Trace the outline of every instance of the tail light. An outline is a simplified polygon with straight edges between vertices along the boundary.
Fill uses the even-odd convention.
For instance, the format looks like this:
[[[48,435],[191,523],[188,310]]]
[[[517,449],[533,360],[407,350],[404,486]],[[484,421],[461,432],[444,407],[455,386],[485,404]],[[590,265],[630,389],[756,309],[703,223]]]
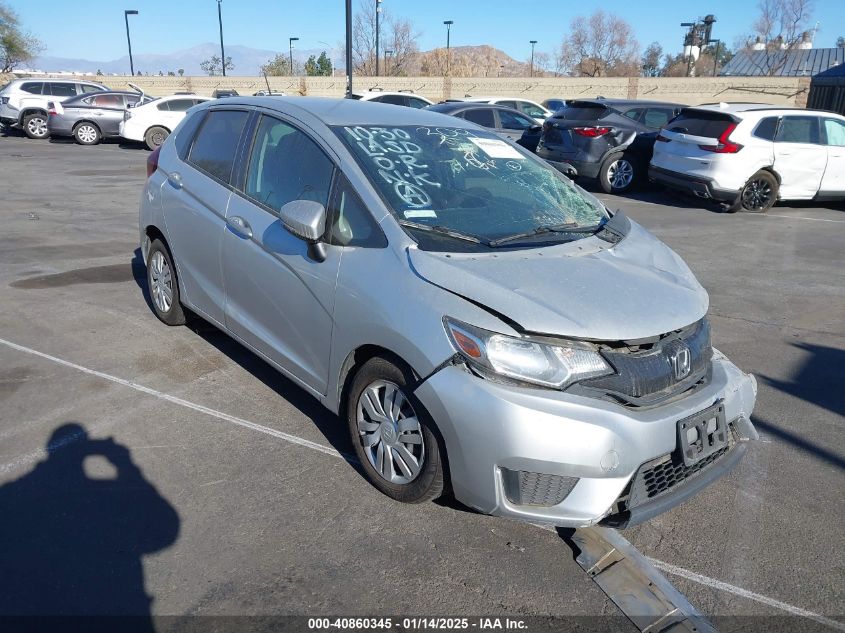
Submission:
[[[158,161],[160,153],[161,146],[159,146],[149,154],[146,162],[147,172],[147,178],[151,177],[158,167]]]
[[[603,136],[610,132],[613,129],[610,127],[574,127],[573,130],[576,134],[587,137],[594,138]]]
[[[4,96],[5,97],[0,97],[0,104],[4,105],[9,103],[10,97],[6,97]]]
[[[126,121],[131,118],[132,114],[128,109],[126,111],[125,109],[123,116],[123,120]]]
[[[706,145],[699,145],[699,148],[705,151],[716,153],[725,154],[736,153],[742,149],[743,145],[731,142],[728,137],[738,125],[735,123],[731,123],[718,138],[718,144],[714,146]]]

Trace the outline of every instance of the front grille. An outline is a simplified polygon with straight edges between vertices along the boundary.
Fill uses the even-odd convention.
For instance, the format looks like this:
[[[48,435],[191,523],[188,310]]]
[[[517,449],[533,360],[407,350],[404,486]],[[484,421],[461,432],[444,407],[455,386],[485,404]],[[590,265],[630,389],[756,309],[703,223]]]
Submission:
[[[502,469],[505,492],[509,500],[516,505],[529,505],[550,507],[562,503],[578,482],[578,478],[557,475]]]
[[[683,458],[675,453],[655,459],[642,465],[633,479],[627,504],[628,510],[642,504],[670,491],[675,486],[693,477],[724,456],[731,449],[727,446],[690,466],[685,466]]]
[[[606,394],[633,405],[644,406],[656,403],[683,392],[700,383],[709,381],[711,366],[712,350],[709,323],[706,318],[683,330],[663,338],[647,349],[614,349],[601,352],[616,372],[612,374],[583,381],[581,385],[590,389],[601,390]],[[676,376],[673,358],[684,345],[689,351],[689,372],[679,380]]]

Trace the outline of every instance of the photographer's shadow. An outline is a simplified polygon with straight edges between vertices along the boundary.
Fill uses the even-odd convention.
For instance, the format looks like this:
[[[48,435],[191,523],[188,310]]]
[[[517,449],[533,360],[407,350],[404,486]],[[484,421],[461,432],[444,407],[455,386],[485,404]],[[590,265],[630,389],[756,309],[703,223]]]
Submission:
[[[55,616],[132,615],[130,629],[134,631],[154,631],[150,617],[152,598],[145,591],[142,556],[165,549],[176,541],[179,530],[179,517],[176,511],[146,479],[131,457],[128,449],[111,439],[93,440],[78,423],[66,423],[54,431],[47,445],[48,457],[20,478],[0,488],[0,615]]]

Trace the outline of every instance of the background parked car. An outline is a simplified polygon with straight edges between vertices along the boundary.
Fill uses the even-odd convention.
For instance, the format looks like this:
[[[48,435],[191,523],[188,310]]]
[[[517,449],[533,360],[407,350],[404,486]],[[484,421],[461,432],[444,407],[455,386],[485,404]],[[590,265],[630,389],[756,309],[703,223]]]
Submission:
[[[493,130],[500,135],[513,140],[532,152],[536,150],[542,129],[533,118],[511,108],[502,106],[459,101],[455,102],[451,101],[430,106],[429,110],[451,115],[464,119]]]
[[[555,112],[562,108],[566,106],[566,99],[562,98],[549,98],[541,102],[541,105],[545,108],[550,111]]]
[[[659,133],[649,171],[650,178],[664,185],[723,202],[727,211],[765,212],[778,200],[845,199],[845,116],[827,112],[775,107],[765,104],[717,104],[685,109]]]
[[[426,98],[415,94],[411,91],[406,91],[392,92],[371,89],[364,93],[353,93],[350,98],[363,101],[370,101],[403,106],[421,109],[433,104],[433,102]]]
[[[119,135],[128,140],[144,142],[148,148],[152,150],[159,146],[184,117],[187,110],[197,104],[211,99],[207,97],[194,95],[173,95],[167,97],[163,97],[142,105],[126,110],[123,115],[123,119],[119,127]]]
[[[239,93],[234,89],[228,89],[225,88],[221,89],[215,89],[212,94],[212,98],[223,98],[228,97],[239,96]]]
[[[57,103],[78,95],[108,90],[106,86],[97,83],[75,80],[62,80],[56,79],[42,80],[18,79],[10,82],[0,90],[0,121],[5,125],[22,128],[28,137],[34,139],[43,139],[48,137],[48,101]]]
[[[52,137],[73,137],[76,142],[85,145],[95,145],[103,139],[119,136],[119,126],[123,119],[124,111],[129,107],[150,102],[151,98],[137,92],[117,91],[104,91],[93,94],[80,95],[61,102],[49,101],[48,106],[48,124],[49,132]]]
[[[517,110],[525,114],[534,119],[537,123],[541,124],[554,112],[536,103],[536,102],[525,99],[508,97],[467,97],[462,101],[473,103],[485,103],[499,105]]]
[[[629,190],[646,176],[657,130],[679,113],[683,106],[666,102],[635,100],[596,99],[592,100],[572,100],[544,123],[542,136],[536,154],[548,160],[572,165],[580,176],[598,179],[601,189],[607,193],[621,193]]]

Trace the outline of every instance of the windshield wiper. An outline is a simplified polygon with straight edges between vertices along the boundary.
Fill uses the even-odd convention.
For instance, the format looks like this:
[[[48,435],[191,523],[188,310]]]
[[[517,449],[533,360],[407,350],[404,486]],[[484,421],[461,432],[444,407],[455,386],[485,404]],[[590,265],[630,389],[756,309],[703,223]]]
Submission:
[[[492,243],[477,236],[457,231],[441,225],[429,225],[406,220],[398,220],[399,224],[404,227],[434,233],[469,242],[487,245],[492,245]]]
[[[488,245],[492,247],[496,247],[508,243],[549,233],[575,233],[594,232],[600,228],[602,224],[585,227],[579,227],[577,223],[573,222],[551,225],[543,225],[536,227],[532,230],[507,236],[490,241]]]

